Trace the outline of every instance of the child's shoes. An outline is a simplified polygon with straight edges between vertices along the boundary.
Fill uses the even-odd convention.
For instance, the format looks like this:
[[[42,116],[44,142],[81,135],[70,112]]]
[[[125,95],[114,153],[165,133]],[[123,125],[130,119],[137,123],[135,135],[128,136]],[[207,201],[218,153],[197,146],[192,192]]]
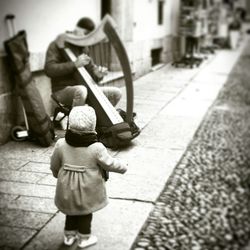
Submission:
[[[97,243],[97,237],[93,235],[87,234],[86,235],[82,234],[78,234],[78,247],[81,248],[85,248],[89,246],[93,245]]]
[[[74,243],[77,238],[77,232],[75,231],[66,231],[65,229],[64,234],[64,243],[66,246],[70,246]]]

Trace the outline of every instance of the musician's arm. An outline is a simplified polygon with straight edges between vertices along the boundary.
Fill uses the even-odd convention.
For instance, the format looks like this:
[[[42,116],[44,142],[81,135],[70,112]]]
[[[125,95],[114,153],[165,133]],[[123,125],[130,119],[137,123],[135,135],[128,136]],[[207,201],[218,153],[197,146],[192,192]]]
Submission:
[[[97,84],[99,82],[103,79],[104,76],[100,70],[99,71],[98,66],[94,64],[92,58],[90,62],[88,65],[85,66],[85,67],[88,72]]]
[[[45,67],[44,70],[46,75],[51,78],[55,77],[64,76],[74,73],[77,68],[75,62],[71,61],[65,61],[62,51],[58,47],[55,42],[52,42],[49,46],[46,55],[45,63]],[[86,69],[94,80],[97,83],[102,80],[104,75],[99,71],[98,67],[94,64],[92,58],[89,63],[85,66]]]
[[[45,66],[44,70],[46,75],[52,78],[54,77],[63,76],[74,73],[74,72],[76,69],[74,62],[70,61],[65,62],[65,61],[60,50],[57,46],[55,42],[52,42],[49,46],[46,54],[45,65]]]

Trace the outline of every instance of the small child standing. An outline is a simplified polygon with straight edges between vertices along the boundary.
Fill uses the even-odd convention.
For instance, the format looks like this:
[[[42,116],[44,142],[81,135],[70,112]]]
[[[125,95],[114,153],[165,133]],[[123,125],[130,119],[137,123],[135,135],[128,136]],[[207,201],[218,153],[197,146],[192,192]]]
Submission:
[[[54,176],[57,180],[55,199],[55,203],[58,209],[66,215],[64,234],[64,244],[68,246],[72,245],[78,239],[78,247],[84,248],[97,243],[97,237],[91,234],[91,229],[92,213],[106,206],[108,202],[105,185],[105,180],[103,175],[104,171],[108,171],[120,173],[125,173],[127,169],[125,164],[121,163],[118,159],[113,158],[102,143],[98,142],[95,130],[96,122],[96,117],[94,109],[89,106],[75,106],[71,111],[69,115],[69,125],[64,138],[59,139],[56,144],[51,159],[51,170]]]

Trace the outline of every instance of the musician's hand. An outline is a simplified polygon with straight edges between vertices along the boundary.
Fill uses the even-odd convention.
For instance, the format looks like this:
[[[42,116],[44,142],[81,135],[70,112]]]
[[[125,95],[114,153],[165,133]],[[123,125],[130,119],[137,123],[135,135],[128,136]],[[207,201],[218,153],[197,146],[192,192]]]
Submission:
[[[78,56],[77,60],[75,62],[75,66],[78,68],[86,65],[90,63],[90,59],[91,60],[89,56],[85,54],[80,54],[82,55]]]
[[[103,76],[107,75],[108,73],[108,68],[106,67],[99,66],[99,70]]]
[[[108,74],[108,69],[105,67],[100,66],[96,66],[94,70],[96,76],[101,79],[106,75]]]

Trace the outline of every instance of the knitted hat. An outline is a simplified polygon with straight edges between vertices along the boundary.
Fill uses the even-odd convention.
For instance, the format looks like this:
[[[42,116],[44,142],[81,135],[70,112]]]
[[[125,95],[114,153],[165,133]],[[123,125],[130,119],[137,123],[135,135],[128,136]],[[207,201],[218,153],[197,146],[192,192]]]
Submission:
[[[84,17],[82,18],[78,21],[76,26],[80,28],[85,29],[89,31],[93,31],[95,29],[95,25],[93,21],[89,18],[88,17]]]
[[[96,115],[94,109],[91,107],[86,105],[84,106],[77,106],[72,108],[69,115],[69,129],[78,132],[84,132],[86,133],[91,132],[95,132],[96,122]]]

